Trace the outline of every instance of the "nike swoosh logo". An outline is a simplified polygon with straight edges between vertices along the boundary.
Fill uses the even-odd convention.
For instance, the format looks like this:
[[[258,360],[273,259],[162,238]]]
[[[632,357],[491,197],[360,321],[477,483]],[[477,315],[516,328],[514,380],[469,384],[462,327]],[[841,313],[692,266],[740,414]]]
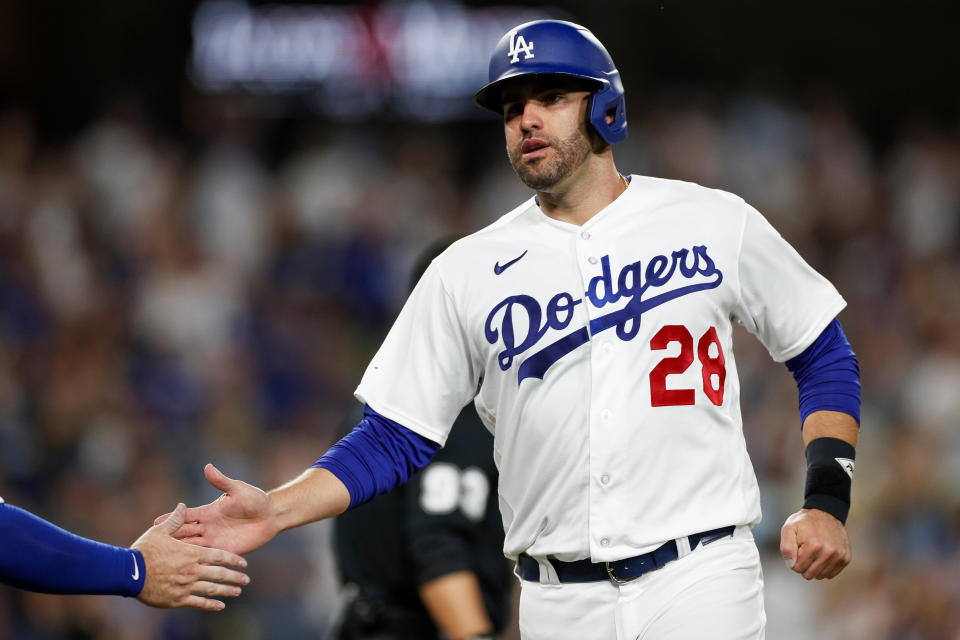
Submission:
[[[494,270],[495,275],[499,275],[509,267],[521,259],[527,254],[528,250],[525,250],[521,255],[514,259],[508,262],[501,266],[499,262],[495,263]]]
[[[138,581],[140,577],[138,564],[135,555],[131,554],[134,566],[134,571],[132,577],[134,581]]]

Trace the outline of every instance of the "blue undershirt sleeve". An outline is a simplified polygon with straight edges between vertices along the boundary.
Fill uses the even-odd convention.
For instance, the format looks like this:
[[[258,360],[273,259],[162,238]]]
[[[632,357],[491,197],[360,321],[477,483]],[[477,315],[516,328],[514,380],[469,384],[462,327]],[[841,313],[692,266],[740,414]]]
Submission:
[[[408,481],[415,472],[427,465],[439,449],[440,445],[381,415],[365,405],[364,417],[356,428],[334,445],[312,467],[327,469],[341,480],[347,488],[351,498],[349,508],[353,508]]]
[[[35,592],[62,594],[83,594],[135,596],[142,590],[146,572],[143,558],[139,551],[108,545],[81,537],[60,528],[20,508],[4,503],[0,499],[0,583]]]
[[[854,417],[859,425],[860,421],[860,372],[857,358],[841,327],[839,320],[834,319],[812,344],[800,354],[784,363],[793,375],[798,387],[799,407],[802,425],[807,416],[816,411],[828,410],[846,413]]]

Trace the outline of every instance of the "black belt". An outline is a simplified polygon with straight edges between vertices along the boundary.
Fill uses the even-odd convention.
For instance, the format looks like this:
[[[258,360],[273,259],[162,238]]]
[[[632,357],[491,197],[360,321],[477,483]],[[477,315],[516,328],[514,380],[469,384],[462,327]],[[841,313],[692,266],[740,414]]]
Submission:
[[[671,540],[652,551],[638,556],[612,562],[593,562],[588,559],[566,562],[548,558],[548,562],[555,568],[559,581],[563,583],[577,583],[610,580],[617,584],[624,584],[677,559],[679,555],[675,539]],[[688,537],[689,545],[692,551],[701,541],[706,544],[733,534],[735,526],[728,526],[712,530],[693,534]],[[522,579],[532,581],[540,581],[540,570],[538,561],[524,553],[518,557],[517,570]]]

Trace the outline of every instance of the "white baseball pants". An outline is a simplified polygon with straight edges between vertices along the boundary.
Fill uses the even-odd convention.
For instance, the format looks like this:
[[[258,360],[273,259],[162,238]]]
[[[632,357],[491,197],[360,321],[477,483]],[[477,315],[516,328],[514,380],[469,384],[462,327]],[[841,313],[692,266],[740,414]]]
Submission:
[[[582,583],[550,583],[549,577],[542,578],[540,583],[522,580],[519,617],[522,640],[729,640],[763,640],[766,619],[763,602],[763,577],[757,548],[749,527],[737,527],[733,535],[698,547],[676,560],[625,585],[617,586],[609,581]],[[541,570],[541,576],[553,573]]]

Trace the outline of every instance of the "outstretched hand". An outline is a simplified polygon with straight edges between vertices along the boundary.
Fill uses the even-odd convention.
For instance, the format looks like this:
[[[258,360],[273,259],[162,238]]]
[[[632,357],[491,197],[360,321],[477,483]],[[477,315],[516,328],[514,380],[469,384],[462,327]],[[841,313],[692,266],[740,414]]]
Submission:
[[[225,607],[224,603],[211,597],[228,597],[241,595],[240,585],[249,584],[249,578],[244,574],[219,565],[225,565],[242,568],[248,565],[243,558],[227,551],[198,547],[176,540],[172,536],[183,524],[187,509],[182,503],[163,522],[155,525],[141,536],[131,547],[143,555],[146,572],[143,588],[137,598],[147,605],[164,608],[190,607],[217,612]]]
[[[217,500],[204,506],[186,509],[185,521],[176,531],[173,536],[195,545],[218,548],[237,553],[247,553],[258,548],[273,538],[280,530],[273,518],[268,497],[264,491],[247,483],[229,478],[211,464],[207,464],[203,472],[211,485],[224,493]],[[156,523],[163,522],[170,514],[158,517]]]
[[[850,545],[844,525],[836,517],[817,509],[801,509],[787,519],[781,530],[781,554],[788,567],[808,580],[835,578],[850,562],[852,557]]]

